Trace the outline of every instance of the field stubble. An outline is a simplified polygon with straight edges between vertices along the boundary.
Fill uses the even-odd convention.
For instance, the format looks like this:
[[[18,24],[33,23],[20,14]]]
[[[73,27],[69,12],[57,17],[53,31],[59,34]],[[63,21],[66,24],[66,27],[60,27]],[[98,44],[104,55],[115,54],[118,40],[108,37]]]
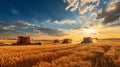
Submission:
[[[31,46],[8,46],[0,47],[0,67],[120,67],[120,44],[119,40],[102,40],[95,43],[87,44],[81,44],[57,45],[51,45]]]

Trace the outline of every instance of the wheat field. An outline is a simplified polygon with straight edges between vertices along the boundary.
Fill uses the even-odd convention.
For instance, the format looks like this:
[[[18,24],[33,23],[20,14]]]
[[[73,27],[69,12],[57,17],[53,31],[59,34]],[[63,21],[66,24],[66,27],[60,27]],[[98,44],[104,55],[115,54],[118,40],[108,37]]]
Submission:
[[[39,45],[15,46],[1,46],[0,49],[0,67],[120,67],[120,40],[100,40],[95,43],[87,44],[66,44],[50,45],[52,44],[44,45]]]

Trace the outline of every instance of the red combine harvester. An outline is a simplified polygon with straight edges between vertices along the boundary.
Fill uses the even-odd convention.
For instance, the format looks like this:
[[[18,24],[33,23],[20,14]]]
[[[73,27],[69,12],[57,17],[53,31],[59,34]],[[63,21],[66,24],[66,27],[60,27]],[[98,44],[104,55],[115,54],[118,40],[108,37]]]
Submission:
[[[23,45],[27,45],[31,44],[30,41],[30,37],[27,37],[19,36],[17,40],[17,44]]]
[[[66,38],[67,39],[63,39],[62,44],[72,43],[72,39]]]
[[[30,37],[18,36],[17,41],[17,42],[10,45],[41,45],[40,41],[39,43],[31,43],[30,41]]]
[[[84,37],[82,42],[81,43],[81,44],[86,43],[93,43],[93,39],[90,37]]]

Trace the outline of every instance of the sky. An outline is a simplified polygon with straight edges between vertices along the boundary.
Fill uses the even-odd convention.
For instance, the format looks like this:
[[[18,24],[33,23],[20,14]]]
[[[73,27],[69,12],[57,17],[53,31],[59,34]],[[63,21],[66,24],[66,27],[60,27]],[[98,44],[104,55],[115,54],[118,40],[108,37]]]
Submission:
[[[0,37],[8,37],[27,36],[31,36],[32,38],[41,39],[64,38],[68,38],[79,39],[83,37],[89,37],[108,38],[120,38],[120,8],[120,0],[0,0]]]

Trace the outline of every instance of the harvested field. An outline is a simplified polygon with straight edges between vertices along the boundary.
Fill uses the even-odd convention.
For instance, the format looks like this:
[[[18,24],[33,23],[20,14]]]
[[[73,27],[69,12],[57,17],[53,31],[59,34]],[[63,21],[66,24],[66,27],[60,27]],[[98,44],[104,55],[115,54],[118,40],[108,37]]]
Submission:
[[[1,46],[0,49],[0,67],[120,67],[120,40],[99,40],[98,42],[89,44],[71,44],[51,45],[37,45],[31,46],[33,45],[27,46]]]

